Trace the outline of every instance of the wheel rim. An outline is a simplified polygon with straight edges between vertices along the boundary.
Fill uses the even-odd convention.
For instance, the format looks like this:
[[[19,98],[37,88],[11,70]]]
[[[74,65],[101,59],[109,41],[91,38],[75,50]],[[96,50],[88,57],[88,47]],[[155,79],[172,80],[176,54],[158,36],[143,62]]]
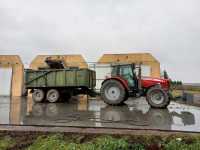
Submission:
[[[150,97],[152,102],[158,105],[163,103],[164,101],[164,97],[163,93],[162,93],[159,91],[154,91],[156,92],[152,92],[151,97]]]
[[[110,100],[112,101],[116,101],[120,96],[120,89],[117,87],[113,87],[115,86],[107,88],[105,92],[105,96]]]
[[[43,96],[44,96],[42,92],[44,92],[40,90],[36,90],[34,93],[33,97],[36,102],[41,102],[43,100]]]
[[[48,98],[49,102],[56,102],[57,101],[59,96],[57,92],[55,91],[50,91],[48,94]]]
[[[35,93],[36,97],[41,98],[42,96],[41,92],[38,91]]]

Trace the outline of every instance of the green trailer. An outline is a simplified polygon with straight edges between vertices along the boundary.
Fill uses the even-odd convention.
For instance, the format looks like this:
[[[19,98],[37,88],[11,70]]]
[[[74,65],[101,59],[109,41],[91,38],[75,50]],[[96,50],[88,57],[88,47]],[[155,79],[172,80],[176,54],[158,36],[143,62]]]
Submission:
[[[93,71],[89,69],[70,68],[66,69],[49,69],[31,70],[29,69],[25,70],[25,85],[26,89],[30,89],[32,93],[33,100],[37,102],[41,102],[46,99],[50,102],[57,102],[60,98],[62,96],[69,98],[73,95],[82,94],[88,94],[93,93],[94,89],[96,85],[96,76],[95,71]]]

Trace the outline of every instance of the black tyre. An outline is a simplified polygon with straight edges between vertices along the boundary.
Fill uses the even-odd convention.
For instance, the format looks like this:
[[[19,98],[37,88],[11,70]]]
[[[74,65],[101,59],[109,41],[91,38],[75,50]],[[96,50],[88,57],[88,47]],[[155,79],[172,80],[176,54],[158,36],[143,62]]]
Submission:
[[[169,105],[170,101],[170,100],[167,93],[164,90],[159,87],[153,87],[151,88],[147,91],[146,98],[147,101],[151,107],[156,108],[165,108]]]
[[[34,90],[34,91],[32,95],[32,98],[34,102],[39,103],[37,102],[42,102],[44,100],[45,96],[45,92],[41,89],[38,89]]]
[[[109,80],[105,82],[102,86],[100,90],[101,97],[104,101],[106,103],[112,105],[117,105],[122,104],[125,99],[126,95],[126,93],[125,89],[121,83],[115,80]]]
[[[54,89],[50,89],[47,93],[47,97],[46,95],[47,100],[51,103],[54,103],[58,101],[60,97],[60,94],[58,90]]]
[[[129,98],[128,92],[127,91],[124,99],[124,101],[127,101]]]

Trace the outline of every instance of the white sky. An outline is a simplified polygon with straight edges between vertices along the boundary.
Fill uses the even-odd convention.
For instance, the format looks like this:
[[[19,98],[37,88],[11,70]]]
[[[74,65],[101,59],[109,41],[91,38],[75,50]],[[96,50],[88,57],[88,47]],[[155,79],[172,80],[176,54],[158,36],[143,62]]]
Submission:
[[[0,0],[0,54],[19,54],[27,65],[37,54],[81,54],[85,57],[87,61],[96,61],[104,53],[150,52],[160,61],[162,69],[166,69],[172,79],[179,80],[186,82],[200,82],[200,18],[200,0],[167,0],[169,1],[158,0],[71,0]]]

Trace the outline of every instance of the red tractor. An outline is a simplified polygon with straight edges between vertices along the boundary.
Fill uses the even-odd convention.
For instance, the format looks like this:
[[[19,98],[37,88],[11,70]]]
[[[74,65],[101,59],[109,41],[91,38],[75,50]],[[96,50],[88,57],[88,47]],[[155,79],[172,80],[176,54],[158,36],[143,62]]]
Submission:
[[[103,81],[100,91],[101,96],[105,103],[112,105],[117,105],[121,104],[125,101],[130,97],[136,97],[145,96],[147,101],[150,105],[151,107],[158,108],[165,108],[169,105],[170,101],[169,95],[170,81],[167,79],[155,78],[145,77],[141,77],[141,67],[136,67],[135,68],[135,64],[121,64],[119,65],[113,65],[112,68],[111,77],[109,77]],[[138,76],[136,72],[137,68],[139,69],[138,72]]]

